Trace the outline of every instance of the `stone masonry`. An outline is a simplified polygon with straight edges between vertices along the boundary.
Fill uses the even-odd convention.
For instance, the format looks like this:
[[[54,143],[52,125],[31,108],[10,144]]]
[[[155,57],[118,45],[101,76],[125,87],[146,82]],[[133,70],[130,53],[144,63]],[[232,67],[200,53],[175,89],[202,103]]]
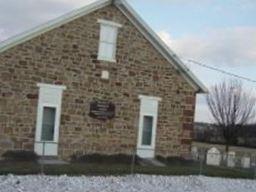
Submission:
[[[168,61],[161,55],[117,8],[111,5],[84,16],[8,50],[0,54],[0,153],[10,149],[20,149],[33,150],[34,144],[37,111],[38,91],[37,83],[60,84],[67,86],[63,94],[60,129],[59,152],[60,158],[68,159],[72,155],[76,153],[102,153],[111,154],[122,153],[131,154],[135,149],[137,142],[137,136],[140,102],[138,95],[144,95],[161,97],[163,101],[159,102],[159,111],[156,140],[156,155],[167,156],[178,156],[186,154],[190,149],[192,134],[196,91]],[[114,21],[123,25],[118,34],[116,63],[106,62],[97,60],[100,26],[96,19],[105,19]],[[90,102],[96,99],[102,99],[112,101],[116,106],[116,117],[108,121],[99,121],[88,116]],[[110,80],[101,80],[101,70],[108,70],[110,74]]]

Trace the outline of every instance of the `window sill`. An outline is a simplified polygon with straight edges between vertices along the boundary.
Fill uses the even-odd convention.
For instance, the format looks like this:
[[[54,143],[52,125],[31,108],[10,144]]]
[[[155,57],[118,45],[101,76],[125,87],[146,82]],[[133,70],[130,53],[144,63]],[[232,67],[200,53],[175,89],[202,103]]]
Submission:
[[[97,60],[102,61],[110,62],[115,63],[116,63],[116,59],[110,59],[98,57]]]
[[[154,150],[155,149],[153,145],[143,145],[141,143],[137,149],[150,150]]]

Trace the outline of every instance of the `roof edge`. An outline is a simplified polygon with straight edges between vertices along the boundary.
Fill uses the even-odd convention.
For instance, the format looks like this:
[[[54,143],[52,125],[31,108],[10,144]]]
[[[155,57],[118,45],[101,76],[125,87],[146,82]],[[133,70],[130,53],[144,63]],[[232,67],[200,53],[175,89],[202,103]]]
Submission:
[[[193,87],[198,89],[197,93],[208,93],[208,90],[204,85],[193,73],[190,69],[185,66],[185,65],[179,58],[163,41],[151,28],[137,13],[129,4],[126,0],[116,0],[115,3],[118,8],[130,19],[135,19],[136,23],[134,23],[137,28],[139,29],[140,27],[145,30],[141,31],[144,35],[149,37],[148,39],[163,55],[171,64],[175,63],[174,67],[179,69],[183,74],[184,78],[186,78],[190,84],[191,80],[193,83]],[[125,13],[126,9],[130,14],[128,15]],[[130,18],[130,16],[133,16],[133,18]]]
[[[49,21],[43,24],[30,29],[1,42],[0,43],[0,53],[1,53],[15,46],[25,42],[34,38],[42,34],[60,26],[76,19],[80,17],[90,13],[108,5],[112,3],[110,0],[100,0],[75,10]]]
[[[63,25],[80,17],[88,14],[99,9],[111,4],[115,4],[115,6],[127,16],[130,20],[138,29],[154,46],[175,68],[180,70],[184,78],[196,89],[198,89],[196,93],[206,93],[209,91],[184,64],[178,57],[162,40],[143,20],[132,7],[128,4],[126,0],[100,0],[70,12],[64,15],[45,23],[45,24],[36,27],[17,35],[6,40],[0,43],[0,53],[1,53],[11,48],[34,38],[53,29]]]

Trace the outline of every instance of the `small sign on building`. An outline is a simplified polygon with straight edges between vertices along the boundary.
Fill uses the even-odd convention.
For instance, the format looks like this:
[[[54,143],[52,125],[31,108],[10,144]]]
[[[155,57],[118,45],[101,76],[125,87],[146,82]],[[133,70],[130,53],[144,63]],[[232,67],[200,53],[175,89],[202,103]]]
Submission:
[[[106,120],[113,119],[115,116],[115,106],[112,102],[106,101],[94,101],[90,103],[90,109],[89,116],[96,119],[102,120]]]

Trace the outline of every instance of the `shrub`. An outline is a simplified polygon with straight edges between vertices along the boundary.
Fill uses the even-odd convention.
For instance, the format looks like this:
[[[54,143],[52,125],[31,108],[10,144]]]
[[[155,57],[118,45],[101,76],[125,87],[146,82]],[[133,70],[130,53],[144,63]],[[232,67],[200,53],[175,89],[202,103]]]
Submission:
[[[133,160],[133,156],[131,155],[120,154],[112,155],[94,154],[87,154],[83,155],[80,156],[78,155],[73,155],[71,156],[71,160],[72,162],[85,163],[94,163],[111,164],[131,164]],[[138,156],[135,156],[135,163],[138,164],[139,160],[140,160]]]
[[[14,150],[10,151],[6,151],[2,156],[4,159],[4,160],[11,161],[35,161],[39,158],[37,154],[36,153],[32,151],[20,150]]]
[[[196,163],[192,160],[189,160],[182,157],[166,157],[158,156],[155,158],[162,162],[168,165],[169,164],[173,164],[186,165],[190,165]]]

